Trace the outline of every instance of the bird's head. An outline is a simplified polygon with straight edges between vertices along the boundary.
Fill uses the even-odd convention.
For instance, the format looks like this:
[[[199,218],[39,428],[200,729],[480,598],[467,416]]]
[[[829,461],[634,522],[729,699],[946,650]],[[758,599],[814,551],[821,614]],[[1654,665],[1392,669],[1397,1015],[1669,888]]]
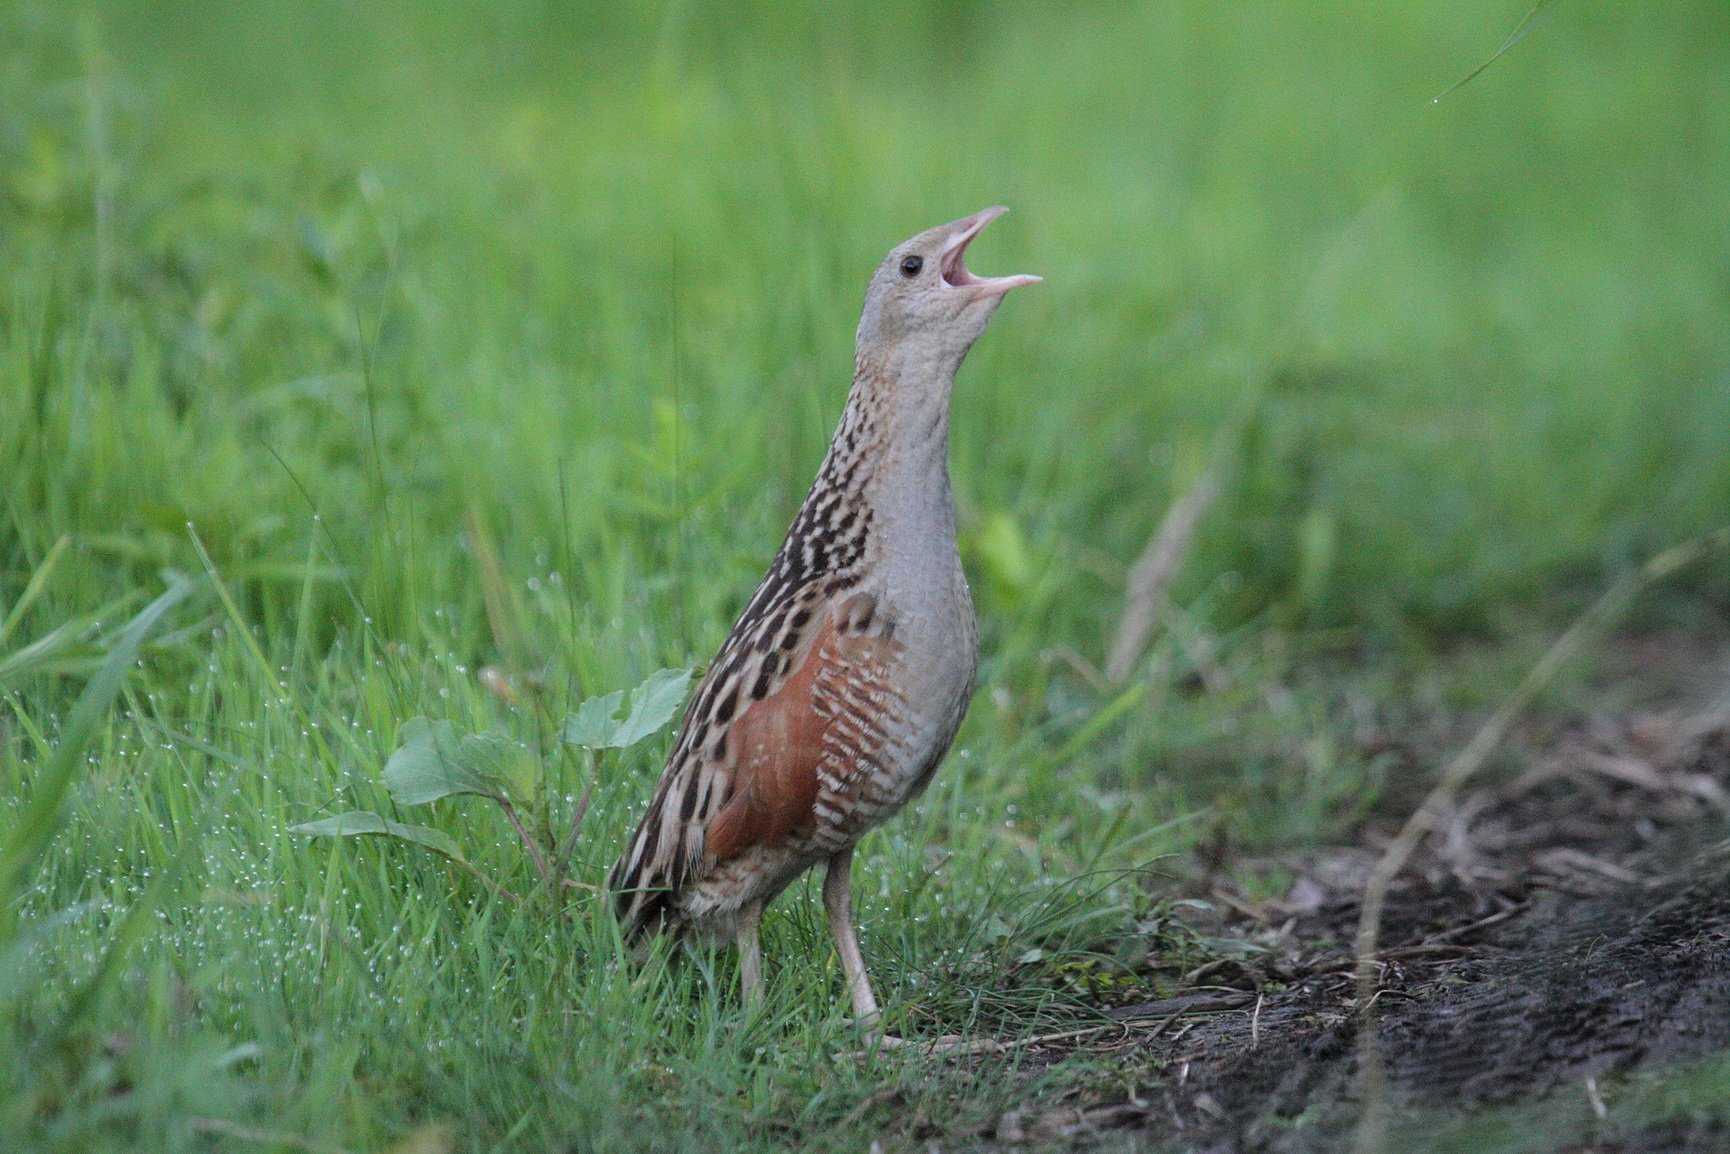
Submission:
[[[961,219],[925,231],[893,248],[875,271],[869,285],[857,335],[859,356],[906,371],[954,371],[1009,290],[1042,280],[1029,274],[985,278],[974,274],[965,266],[965,250],[988,224],[1009,210],[995,205]]]

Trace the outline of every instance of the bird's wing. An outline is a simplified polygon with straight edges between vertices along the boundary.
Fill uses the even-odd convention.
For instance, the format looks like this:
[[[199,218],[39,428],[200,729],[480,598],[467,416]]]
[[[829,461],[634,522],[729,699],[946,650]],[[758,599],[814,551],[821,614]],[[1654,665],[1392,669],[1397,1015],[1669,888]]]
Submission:
[[[734,724],[727,741],[734,746],[733,789],[706,829],[705,850],[714,863],[726,862],[754,847],[775,847],[793,836],[812,837],[820,844],[819,832],[842,832],[858,801],[860,788],[884,767],[880,763],[906,705],[893,689],[891,671],[899,643],[883,632],[872,632],[877,604],[867,594],[854,595],[827,618],[776,691],[746,708]]]
[[[771,588],[767,581],[740,619],[688,706],[678,739],[647,812],[608,881],[628,934],[662,921],[673,896],[714,866],[759,845],[772,845],[793,834],[813,832],[819,824],[834,827],[848,815],[847,802],[890,731],[888,721],[903,712],[885,671],[900,647],[874,597],[813,580]]]

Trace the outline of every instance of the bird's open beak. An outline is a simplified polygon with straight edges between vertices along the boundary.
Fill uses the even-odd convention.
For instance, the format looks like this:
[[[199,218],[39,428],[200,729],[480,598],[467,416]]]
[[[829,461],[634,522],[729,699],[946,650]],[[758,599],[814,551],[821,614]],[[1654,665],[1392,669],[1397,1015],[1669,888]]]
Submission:
[[[998,205],[987,208],[948,226],[951,232],[940,257],[941,276],[947,286],[964,289],[981,296],[999,296],[1016,287],[1038,283],[1043,279],[1039,276],[1023,274],[999,277],[980,277],[969,271],[965,265],[964,254],[969,244],[988,224],[1008,211],[1005,206]]]

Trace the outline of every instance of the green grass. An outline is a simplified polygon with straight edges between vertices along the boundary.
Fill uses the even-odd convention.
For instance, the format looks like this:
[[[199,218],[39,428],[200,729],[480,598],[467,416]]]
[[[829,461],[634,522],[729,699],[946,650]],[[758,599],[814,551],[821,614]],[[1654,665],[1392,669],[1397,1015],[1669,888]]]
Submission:
[[[907,1055],[853,1064],[836,969],[808,886],[795,887],[765,925],[772,994],[761,1016],[740,1013],[725,955],[629,962],[590,895],[514,906],[407,846],[305,841],[287,827],[344,808],[391,810],[377,777],[400,722],[418,714],[507,729],[543,753],[560,822],[586,780],[531,705],[510,708],[477,680],[488,664],[538,684],[546,715],[712,653],[802,495],[841,404],[862,282],[883,250],[916,230],[1001,200],[1016,209],[979,247],[978,267],[1047,276],[1003,307],[957,389],[953,468],[984,635],[982,688],[955,755],[920,806],[866,842],[858,869],[865,949],[902,1030],[1023,1032],[1077,1021],[1161,887],[1138,869],[1207,835],[1258,845],[1337,834],[1375,797],[1385,768],[1340,737],[1367,708],[1387,724],[1478,706],[1512,686],[1530,635],[1654,549],[1723,521],[1730,487],[1730,284],[1723,267],[1723,189],[1730,186],[1730,19],[1721,3],[1555,5],[1529,38],[1467,87],[1432,105],[1520,20],[1523,0],[1428,6],[879,4],[848,13],[648,4],[579,14],[563,5],[68,5],[0,0],[0,622],[0,834],[11,845],[56,763],[74,767],[63,824],[1,916],[0,1145],[8,1149],[271,1149],[271,1134],[366,1151],[445,1125],[461,1150],[859,1148],[873,1132],[902,1145],[990,1121],[1018,1075],[1010,1062],[937,1072]],[[1128,561],[1252,397],[1243,460],[1175,589],[1190,616],[1159,641],[1124,712],[1075,668],[1102,658]],[[602,763],[575,868],[598,882],[648,791],[666,738]],[[193,587],[144,642],[110,712],[80,740],[73,702],[106,675],[125,623],[178,580]],[[533,871],[484,801],[451,801],[435,817],[491,876],[527,892]],[[492,541],[518,631],[489,623],[482,559]],[[1224,677],[1204,695],[1189,688],[1201,645]],[[1723,600],[1723,565],[1693,574],[1691,596]],[[1441,666],[1438,655],[1487,641],[1497,657]]]

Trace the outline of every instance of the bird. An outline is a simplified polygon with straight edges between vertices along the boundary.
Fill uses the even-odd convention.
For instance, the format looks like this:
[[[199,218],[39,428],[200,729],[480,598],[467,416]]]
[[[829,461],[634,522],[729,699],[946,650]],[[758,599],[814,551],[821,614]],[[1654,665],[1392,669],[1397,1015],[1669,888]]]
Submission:
[[[978,625],[958,549],[948,458],[951,394],[960,365],[1010,290],[1042,280],[1036,276],[978,277],[964,263],[969,244],[1007,208],[994,206],[919,233],[891,250],[871,275],[857,327],[852,385],[826,454],[780,548],[688,702],[676,739],[648,807],[609,876],[607,885],[624,940],[638,943],[657,932],[736,945],[743,1002],[754,1007],[764,996],[759,928],[764,907],[806,870],[824,864],[823,903],[857,1023],[882,1040],[881,1010],[862,957],[852,914],[851,869],[856,843],[925,790],[956,736],[974,691],[978,664]]]

